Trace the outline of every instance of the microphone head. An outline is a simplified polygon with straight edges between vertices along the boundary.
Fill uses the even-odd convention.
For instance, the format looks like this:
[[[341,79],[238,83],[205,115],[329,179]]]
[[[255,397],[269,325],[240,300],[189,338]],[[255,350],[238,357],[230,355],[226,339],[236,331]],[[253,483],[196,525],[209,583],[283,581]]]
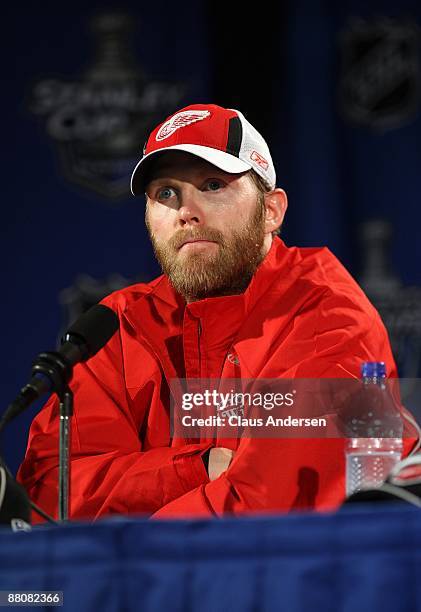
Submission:
[[[62,344],[66,342],[70,342],[78,345],[82,352],[84,361],[95,355],[112,337],[119,327],[119,319],[115,312],[108,307],[101,304],[96,304],[78,318],[70,327],[62,339]]]

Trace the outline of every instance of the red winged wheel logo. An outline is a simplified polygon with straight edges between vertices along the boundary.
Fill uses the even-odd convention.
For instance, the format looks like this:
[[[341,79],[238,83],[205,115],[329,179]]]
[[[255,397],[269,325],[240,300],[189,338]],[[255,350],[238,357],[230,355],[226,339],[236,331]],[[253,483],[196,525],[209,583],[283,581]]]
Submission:
[[[205,111],[197,110],[192,110],[188,111],[184,111],[177,113],[162,125],[156,136],[156,141],[160,141],[169,137],[177,130],[183,127],[185,127],[191,124],[205,119],[211,115],[210,111],[204,110]]]

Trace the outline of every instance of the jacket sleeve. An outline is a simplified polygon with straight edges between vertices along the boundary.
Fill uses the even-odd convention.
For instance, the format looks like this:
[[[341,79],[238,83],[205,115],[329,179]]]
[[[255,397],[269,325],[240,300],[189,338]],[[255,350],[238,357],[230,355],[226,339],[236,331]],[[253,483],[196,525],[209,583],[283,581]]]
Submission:
[[[333,438],[272,438],[241,438],[234,458],[227,470],[212,482],[204,483],[158,510],[153,516],[159,518],[198,516],[220,516],[226,513],[239,514],[260,512],[265,513],[296,510],[332,510],[338,507],[345,497],[345,439]],[[314,316],[298,317],[289,337],[289,342],[271,354],[271,371],[263,369],[260,378],[276,378],[276,364],[288,364],[286,371],[279,366],[279,375],[285,378],[335,378],[358,377],[362,361],[385,361],[390,376],[397,376],[396,368],[385,329],[375,309],[362,310],[351,301],[334,296],[328,297],[314,311]],[[419,436],[409,422],[404,421],[404,455],[409,454]],[[244,361],[247,355],[241,355],[239,361]],[[296,350],[301,342],[301,351]]]
[[[117,332],[105,347],[86,363],[76,366],[71,386],[75,395],[74,414],[72,422],[71,473],[71,518],[92,518],[115,513],[152,513],[188,491],[209,480],[200,455],[211,445],[207,444],[191,444],[178,448],[170,446],[168,413],[163,402],[162,376],[156,363],[149,365],[150,371],[139,388],[127,389],[124,376],[124,364],[121,347],[120,332]],[[18,480],[24,485],[33,501],[52,516],[57,516],[59,415],[57,397],[53,395],[34,420],[31,427],[26,455],[18,473]],[[153,424],[153,431],[149,431],[148,420]],[[153,418],[149,417],[152,405],[154,410]],[[34,514],[34,523],[40,520]]]

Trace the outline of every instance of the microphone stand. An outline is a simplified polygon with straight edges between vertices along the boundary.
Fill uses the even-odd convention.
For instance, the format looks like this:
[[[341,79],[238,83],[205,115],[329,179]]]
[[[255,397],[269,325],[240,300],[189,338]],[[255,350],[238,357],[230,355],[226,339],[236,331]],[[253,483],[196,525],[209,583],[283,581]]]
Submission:
[[[70,460],[71,440],[71,427],[73,412],[73,394],[68,384],[72,377],[73,367],[58,352],[48,351],[40,354],[33,364],[32,374],[41,377],[48,377],[48,380],[53,382],[53,386],[60,401],[59,412],[60,416],[59,423],[59,471],[58,494],[58,518],[59,522],[69,521],[70,515],[70,480],[71,464]]]
[[[70,452],[71,450],[71,428],[73,412],[73,393],[69,387],[65,386],[59,395],[60,405],[59,409],[60,413],[59,440],[59,480],[58,503],[58,518],[60,522],[69,521],[70,509],[70,494],[71,472]]]
[[[32,376],[28,384],[23,387],[18,396],[8,407],[4,414],[0,418],[0,433],[7,423],[19,414],[43,393],[55,391],[59,399],[60,404],[59,415],[59,461],[58,512],[59,522],[68,521],[70,513],[70,502],[71,464],[70,460],[71,446],[71,431],[73,411],[73,394],[69,386],[73,373],[73,367],[78,363],[83,362],[92,357],[106,344],[119,328],[119,318],[113,310],[103,305],[99,304],[94,306],[81,316],[71,327],[62,339],[62,347],[57,351],[47,351],[39,354],[32,366]],[[32,503],[33,508],[47,520],[52,520],[41,510]]]

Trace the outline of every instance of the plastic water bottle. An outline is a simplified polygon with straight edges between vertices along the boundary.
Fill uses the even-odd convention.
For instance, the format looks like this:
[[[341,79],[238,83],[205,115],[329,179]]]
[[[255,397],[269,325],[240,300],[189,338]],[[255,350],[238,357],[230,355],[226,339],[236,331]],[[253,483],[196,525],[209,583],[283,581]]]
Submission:
[[[347,440],[346,449],[346,491],[347,497],[358,490],[379,487],[385,480],[393,467],[401,458],[403,449],[402,434],[403,428],[399,412],[388,394],[386,386],[386,371],[384,362],[364,362],[361,369],[363,385],[362,392],[359,396],[364,404],[359,409],[358,414],[351,419],[350,428],[359,437],[352,437]],[[381,404],[380,414],[378,398],[385,400]],[[375,407],[373,403],[373,397],[376,403]],[[374,390],[375,394],[369,392]],[[373,389],[374,384],[377,388]]]

